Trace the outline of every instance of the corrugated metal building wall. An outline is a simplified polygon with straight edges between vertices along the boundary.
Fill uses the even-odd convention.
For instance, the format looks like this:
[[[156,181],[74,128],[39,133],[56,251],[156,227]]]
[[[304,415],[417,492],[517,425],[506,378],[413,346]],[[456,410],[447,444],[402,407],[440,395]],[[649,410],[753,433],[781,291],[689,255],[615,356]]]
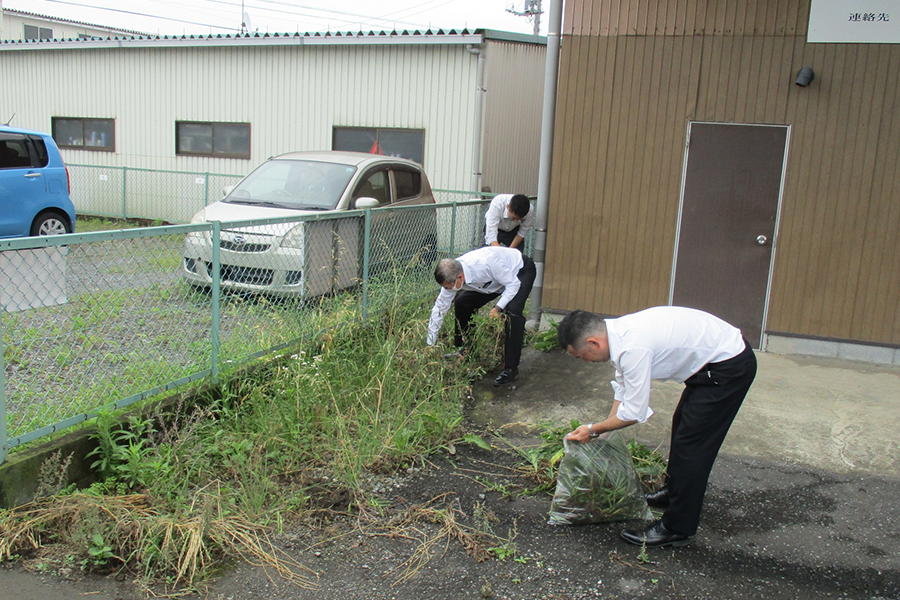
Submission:
[[[0,39],[11,39],[18,40],[25,39],[24,25],[52,30],[52,37],[58,39],[78,38],[79,35],[107,37],[113,35],[121,35],[125,34],[134,35],[140,32],[120,29],[62,19],[15,10],[0,6]]]
[[[56,93],[35,94],[32,87],[5,85],[0,97],[0,114],[17,113],[14,125],[50,131],[52,116],[116,119],[116,152],[110,153],[63,149],[64,159],[69,163],[232,174],[244,174],[268,157],[288,151],[331,149],[334,126],[353,126],[421,129],[425,131],[424,165],[435,188],[470,189],[476,117],[477,56],[467,51],[467,45],[483,43],[495,57],[490,68],[510,75],[492,85],[498,101],[512,94],[503,87],[513,85],[517,93],[542,77],[543,38],[525,43],[486,40],[480,33],[395,36],[393,44],[383,36],[286,36],[280,39],[234,38],[159,39],[7,45],[0,49],[5,81],[49,81]],[[538,162],[540,104],[529,103],[519,121],[511,121],[492,108],[492,95],[487,95],[484,126],[492,132],[489,139],[503,142],[504,160],[493,159],[485,174],[499,185],[536,193],[536,176],[517,165]],[[175,156],[175,122],[190,121],[251,123],[251,159]],[[526,65],[511,65],[523,53],[531,57]],[[518,145],[504,143],[519,136],[527,139]]]
[[[540,120],[542,113],[546,51],[545,45],[505,44],[490,43],[487,50],[488,58],[486,69],[487,102],[485,111],[483,184],[495,192],[536,194],[537,186],[541,127]]]
[[[544,306],[564,310],[583,308],[614,316],[669,302],[688,123],[692,122],[768,124],[791,127],[766,327],[770,333],[900,345],[900,245],[895,234],[900,228],[900,122],[898,111],[900,44],[806,44],[810,0],[571,0],[566,4],[555,138]],[[816,82],[807,89],[793,85],[802,66],[815,68]]]

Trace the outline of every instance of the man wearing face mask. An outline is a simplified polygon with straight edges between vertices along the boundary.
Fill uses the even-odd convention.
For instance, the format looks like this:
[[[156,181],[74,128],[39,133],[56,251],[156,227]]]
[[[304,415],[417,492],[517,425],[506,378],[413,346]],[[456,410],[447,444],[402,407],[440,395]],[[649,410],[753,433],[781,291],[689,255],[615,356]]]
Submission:
[[[456,324],[454,342],[457,348],[461,348],[471,324],[471,317],[477,310],[492,300],[499,298],[490,312],[491,319],[505,316],[505,362],[503,371],[494,379],[494,385],[499,386],[511,383],[517,378],[525,327],[524,307],[537,274],[533,260],[514,249],[498,246],[487,246],[469,252],[454,259],[443,259],[436,265],[435,280],[442,288],[431,311],[427,340],[428,345],[434,345],[444,318],[451,304],[455,305]]]

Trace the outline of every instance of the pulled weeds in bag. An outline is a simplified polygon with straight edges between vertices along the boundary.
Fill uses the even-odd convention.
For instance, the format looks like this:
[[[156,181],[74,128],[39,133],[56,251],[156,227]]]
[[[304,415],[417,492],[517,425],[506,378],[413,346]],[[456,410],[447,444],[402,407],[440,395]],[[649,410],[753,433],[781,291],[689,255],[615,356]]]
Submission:
[[[624,438],[620,432],[614,431],[600,438],[593,439],[586,443],[564,441],[564,454],[558,470],[557,485],[550,511],[549,523],[553,525],[584,524],[639,519],[652,519],[652,514],[647,505],[640,480],[634,466],[630,452]]]

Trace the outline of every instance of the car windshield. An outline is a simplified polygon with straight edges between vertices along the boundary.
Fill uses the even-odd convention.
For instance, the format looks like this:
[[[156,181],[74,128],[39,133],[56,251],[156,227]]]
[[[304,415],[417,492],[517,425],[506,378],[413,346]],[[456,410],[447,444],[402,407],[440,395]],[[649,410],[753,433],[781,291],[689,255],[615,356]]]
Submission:
[[[303,210],[326,210],[335,209],[357,167],[343,164],[302,160],[270,160],[256,169],[231,191],[223,201],[229,203],[252,204],[280,208]]]

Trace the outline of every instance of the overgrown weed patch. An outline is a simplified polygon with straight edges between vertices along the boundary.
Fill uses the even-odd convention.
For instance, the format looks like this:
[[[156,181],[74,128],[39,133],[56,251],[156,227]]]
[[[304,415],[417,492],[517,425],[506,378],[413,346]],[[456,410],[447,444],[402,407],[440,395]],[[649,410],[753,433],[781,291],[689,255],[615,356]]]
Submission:
[[[232,556],[271,567],[288,580],[305,587],[316,586],[315,574],[276,551],[269,534],[316,508],[347,510],[367,514],[370,506],[362,480],[365,472],[393,472],[461,439],[462,402],[471,379],[483,369],[485,357],[498,357],[503,333],[496,322],[477,321],[471,347],[478,349],[461,362],[443,360],[444,348],[426,348],[427,306],[435,295],[433,283],[409,279],[401,268],[368,286],[370,316],[363,322],[358,296],[347,294],[326,299],[317,307],[306,307],[303,314],[320,332],[264,368],[222,384],[220,394],[179,410],[175,417],[156,415],[133,416],[125,429],[109,414],[98,419],[98,449],[92,458],[103,480],[85,491],[66,490],[0,514],[0,559],[66,557],[66,562],[87,571],[126,573],[147,585],[163,586],[167,592],[196,589]],[[422,508],[422,514],[443,518],[441,530],[474,550],[470,535],[453,525],[453,508]],[[59,469],[60,457],[48,469]]]

